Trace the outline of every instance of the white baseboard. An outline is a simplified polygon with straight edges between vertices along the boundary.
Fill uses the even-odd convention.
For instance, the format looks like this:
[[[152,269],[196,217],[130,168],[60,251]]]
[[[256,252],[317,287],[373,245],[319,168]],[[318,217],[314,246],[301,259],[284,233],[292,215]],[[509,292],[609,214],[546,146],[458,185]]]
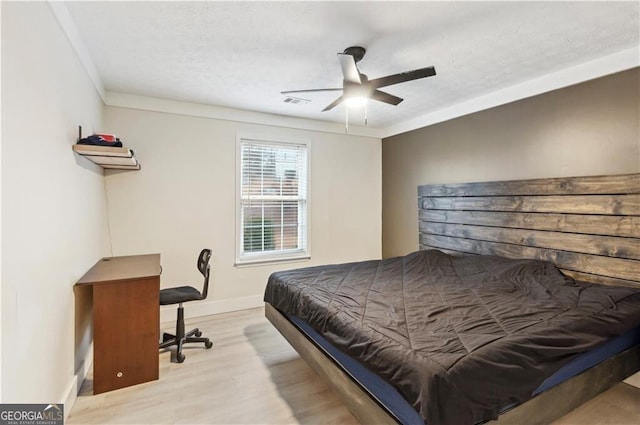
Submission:
[[[79,366],[66,389],[62,399],[65,407],[64,410],[64,420],[66,420],[77,398],[77,397],[91,367],[93,359],[93,342],[91,342],[84,359]]]
[[[263,299],[263,295],[254,295],[245,297],[222,300],[191,302],[184,304],[185,319],[192,318],[235,311],[260,307],[264,305]],[[168,306],[162,306],[160,312],[160,322],[175,322],[176,318],[176,305],[170,305]]]
[[[78,390],[79,387],[78,382],[78,376],[74,375],[71,379],[65,390],[63,395],[60,399],[64,406],[64,421],[66,421],[71,410],[77,398]]]

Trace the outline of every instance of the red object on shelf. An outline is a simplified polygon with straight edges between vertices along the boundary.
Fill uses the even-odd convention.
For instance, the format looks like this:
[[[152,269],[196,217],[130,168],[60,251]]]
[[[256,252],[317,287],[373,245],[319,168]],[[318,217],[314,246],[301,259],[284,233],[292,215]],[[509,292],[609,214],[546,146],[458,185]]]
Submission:
[[[104,141],[111,142],[116,142],[117,138],[116,136],[112,134],[100,133],[94,133],[95,136],[100,136]]]

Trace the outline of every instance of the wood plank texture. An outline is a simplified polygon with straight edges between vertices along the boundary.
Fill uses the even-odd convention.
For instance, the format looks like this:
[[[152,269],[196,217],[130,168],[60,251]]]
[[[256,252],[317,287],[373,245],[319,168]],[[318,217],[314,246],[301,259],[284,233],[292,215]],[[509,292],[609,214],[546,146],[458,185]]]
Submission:
[[[465,183],[460,184],[428,185],[418,186],[418,197],[427,196],[490,196],[513,195],[546,195],[553,193],[558,195],[603,194],[619,194],[640,193],[640,173],[615,175],[536,179],[509,181]]]
[[[622,175],[543,179],[497,182],[419,186],[419,243],[421,249],[435,248],[452,253],[499,255],[510,258],[532,258],[552,261],[568,275],[589,282],[618,285],[640,285],[640,173]]]
[[[424,235],[423,244],[439,248],[451,248],[457,251],[475,253],[486,255],[495,255],[507,258],[529,258],[550,261],[562,268],[598,275],[606,276],[629,280],[637,280],[640,275],[640,261],[578,253],[572,252],[493,242],[450,237],[435,235]]]
[[[513,196],[479,197],[424,197],[421,203],[423,209],[479,211],[513,211],[551,213],[623,215],[640,215],[640,195],[636,194],[627,195],[585,195]]]
[[[625,286],[637,288],[639,283],[633,281],[621,279],[613,278],[605,276],[599,275],[594,275],[587,273],[563,269],[561,268],[559,269],[566,275],[573,278],[573,279],[585,282],[594,283],[617,286]]]
[[[450,224],[426,222],[420,226],[420,230],[430,234],[478,240],[489,241],[544,248],[563,250],[568,246],[572,246],[576,252],[598,255],[640,260],[640,239],[569,233],[523,229],[492,227],[458,224]]]
[[[551,213],[528,213],[484,211],[453,211],[420,209],[419,214],[420,221],[428,221],[445,223],[466,224],[501,227],[589,234],[640,238],[640,216],[632,216],[588,215]]]

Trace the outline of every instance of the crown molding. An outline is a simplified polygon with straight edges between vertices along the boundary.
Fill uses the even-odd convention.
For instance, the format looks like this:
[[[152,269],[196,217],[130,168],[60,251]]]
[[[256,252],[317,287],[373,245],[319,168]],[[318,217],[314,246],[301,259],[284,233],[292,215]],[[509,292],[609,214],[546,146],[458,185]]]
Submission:
[[[635,47],[564,69],[468,100],[460,102],[450,106],[382,129],[382,138],[386,138],[453,119],[462,116],[555,90],[640,66],[640,45]]]
[[[48,3],[58,22],[87,73],[96,90],[104,102],[106,93],[104,85],[94,64],[89,53],[65,4],[61,1],[48,0]]]
[[[143,96],[107,91],[104,103],[109,106],[168,113],[191,116],[254,124],[258,124],[304,130],[308,130],[354,136],[381,138],[381,130],[375,127],[349,126],[349,133],[345,132],[344,124],[338,123],[251,111],[230,108],[224,107]]]
[[[105,105],[112,106],[209,118],[240,122],[266,125],[339,134],[379,138],[382,133],[380,128],[351,125],[347,133],[343,124],[295,117],[243,110],[210,105],[200,104],[106,91],[96,67],[64,2],[52,0],[47,1],[53,13]]]
[[[622,51],[564,69],[481,96],[466,100],[424,115],[381,128],[361,126],[349,126],[348,135],[381,138],[386,138],[512,102],[640,66],[640,45]],[[60,1],[48,0],[49,5],[105,105],[217,119],[339,134],[346,134],[343,123],[323,121],[202,104],[193,103],[113,92],[107,92],[97,70],[65,4]]]

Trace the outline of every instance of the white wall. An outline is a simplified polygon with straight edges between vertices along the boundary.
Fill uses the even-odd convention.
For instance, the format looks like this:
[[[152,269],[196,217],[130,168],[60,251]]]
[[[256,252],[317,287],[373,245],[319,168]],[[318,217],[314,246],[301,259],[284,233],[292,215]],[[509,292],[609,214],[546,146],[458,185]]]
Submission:
[[[3,341],[2,334],[2,288],[2,243],[0,243],[0,403],[3,399],[2,392],[2,345]],[[1,147],[2,143],[2,132],[0,131],[0,242],[2,239],[2,185],[2,151]],[[0,34],[2,27],[2,7],[0,3]],[[0,104],[2,97],[2,84],[0,84]],[[2,114],[0,113],[0,130],[2,128]],[[0,68],[0,82],[2,77],[1,65]],[[0,59],[0,65],[1,63],[1,57]],[[0,106],[0,110],[1,112],[1,104]]]
[[[86,133],[101,129],[102,103],[46,2],[2,2],[2,290],[2,357],[1,362],[2,402],[47,403],[74,400],[75,370],[88,351],[90,335],[88,328],[75,326],[76,307],[86,301],[84,295],[79,303],[72,286],[100,257],[108,254],[103,171],[71,151],[77,135],[77,126],[82,125]]]
[[[209,247],[213,250],[213,271],[209,298],[198,305],[190,304],[184,312],[192,316],[260,305],[267,278],[272,271],[310,265],[381,258],[381,139],[269,126],[115,107],[105,107],[105,126],[124,140],[127,146],[133,147],[143,167],[140,171],[108,171],[106,177],[109,218],[114,255],[161,252],[163,266],[162,287],[186,283],[200,285],[202,281],[195,265],[200,248]],[[234,266],[236,142],[236,133],[297,140],[311,140],[311,181],[310,186],[311,260],[307,261],[238,268]],[[163,311],[162,320],[174,320],[175,310],[171,308]]]

